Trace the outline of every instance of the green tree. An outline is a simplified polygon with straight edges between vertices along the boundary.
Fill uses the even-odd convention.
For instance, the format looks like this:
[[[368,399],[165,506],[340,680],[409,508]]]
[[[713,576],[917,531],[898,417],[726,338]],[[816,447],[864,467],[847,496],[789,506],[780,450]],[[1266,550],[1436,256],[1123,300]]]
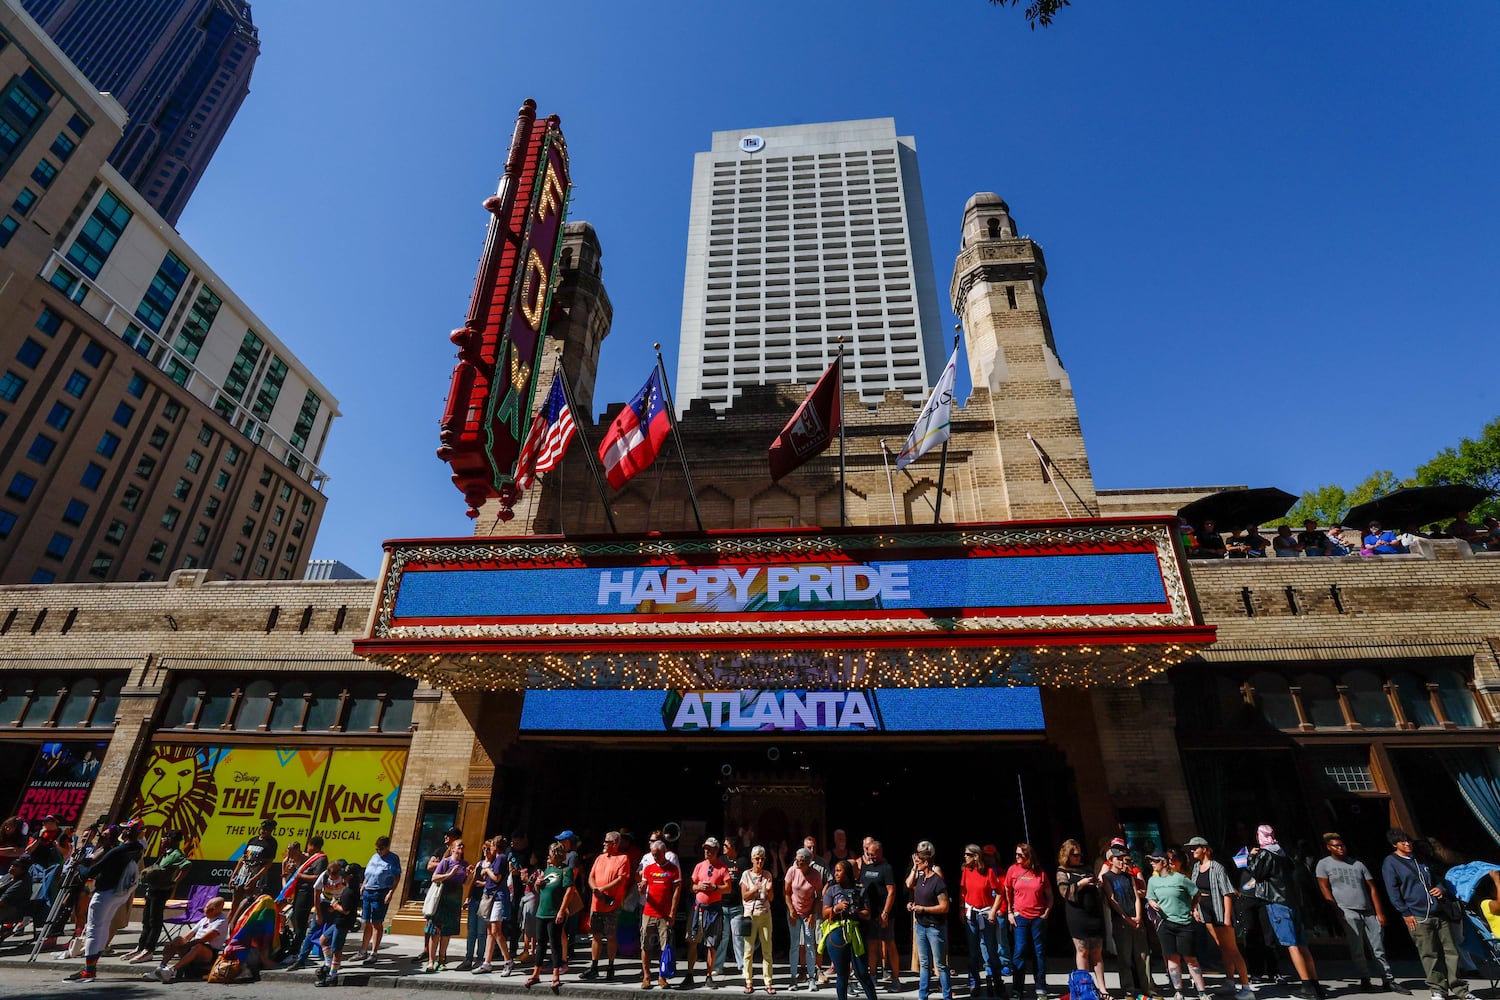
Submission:
[[[1039,24],[1043,27],[1050,27],[1055,16],[1062,8],[1071,6],[1071,0],[1027,0],[1027,5],[1023,11],[1030,27],[1033,31]],[[1019,6],[1022,0],[991,0],[992,4],[1002,7],[1008,6],[1012,7]]]
[[[1476,516],[1500,515],[1500,503],[1493,495],[1500,492],[1500,417],[1483,426],[1478,439],[1463,438],[1456,447],[1445,448],[1430,460],[1416,469],[1415,480],[1420,485],[1470,484],[1484,489],[1492,494],[1491,499],[1475,510]]]
[[[1383,495],[1405,484],[1397,480],[1393,472],[1385,469],[1373,473],[1349,491],[1336,484],[1327,484],[1305,492],[1284,518],[1274,524],[1288,524],[1298,528],[1308,518],[1313,518],[1321,525],[1338,525],[1350,508]]]

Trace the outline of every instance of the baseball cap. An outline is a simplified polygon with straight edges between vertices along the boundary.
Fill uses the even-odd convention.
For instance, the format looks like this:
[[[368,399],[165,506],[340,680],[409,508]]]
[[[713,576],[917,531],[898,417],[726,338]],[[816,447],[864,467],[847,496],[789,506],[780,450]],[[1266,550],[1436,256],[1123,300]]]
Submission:
[[[553,839],[560,841],[577,839],[575,833],[570,829],[565,829]]]
[[[1167,858],[1165,854],[1155,853],[1147,854],[1148,861],[1153,863],[1162,862],[1166,862]]]
[[[984,855],[998,855],[999,851],[997,846],[993,844],[984,844],[981,849]]]
[[[712,848],[716,849],[720,847],[719,841],[713,837],[709,837],[703,841],[702,847],[707,848]]]
[[[1189,848],[1208,847],[1212,846],[1202,836],[1195,836],[1185,842],[1183,846]]]
[[[1112,858],[1123,857],[1130,858],[1130,852],[1124,846],[1116,845],[1110,847],[1107,852],[1107,857]]]

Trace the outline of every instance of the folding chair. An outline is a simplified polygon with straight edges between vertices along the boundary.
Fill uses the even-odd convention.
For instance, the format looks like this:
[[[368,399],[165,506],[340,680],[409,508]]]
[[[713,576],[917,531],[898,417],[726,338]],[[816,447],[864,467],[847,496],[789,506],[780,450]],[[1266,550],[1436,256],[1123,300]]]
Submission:
[[[170,932],[172,940],[177,940],[193,926],[203,916],[206,905],[209,900],[219,895],[220,885],[190,885],[187,900],[180,902],[168,901],[166,909],[171,910],[180,909],[184,911],[179,915],[164,918],[162,926]]]

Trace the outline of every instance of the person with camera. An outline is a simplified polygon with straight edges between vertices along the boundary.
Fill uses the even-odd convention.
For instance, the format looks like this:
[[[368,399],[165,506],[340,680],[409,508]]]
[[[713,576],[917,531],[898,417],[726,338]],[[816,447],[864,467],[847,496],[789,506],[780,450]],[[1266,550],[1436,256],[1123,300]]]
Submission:
[[[823,893],[820,943],[835,969],[835,989],[838,1000],[847,1000],[849,979],[851,970],[864,989],[869,1000],[876,1000],[876,988],[862,954],[869,929],[871,913],[864,893],[855,877],[852,862],[838,859],[833,865],[832,880]]]
[[[71,982],[91,982],[96,979],[98,959],[107,946],[114,916],[121,907],[128,905],[138,879],[138,863],[143,849],[139,839],[142,827],[139,820],[132,820],[120,828],[118,842],[90,865],[86,876],[95,882],[95,889],[88,906],[84,943],[85,967],[65,978]]]
[[[948,966],[947,933],[947,916],[950,907],[946,882],[933,864],[935,849],[931,841],[921,841],[912,857],[912,868],[905,883],[912,897],[906,906],[916,922],[916,943],[919,963],[918,1000],[928,1000],[932,971],[937,969],[943,1000],[952,1000],[951,978]]]
[[[163,927],[165,906],[178,882],[191,863],[182,850],[184,835],[179,829],[165,832],[161,840],[162,853],[156,862],[141,871],[140,882],[144,888],[144,903],[141,922],[141,936],[136,950],[125,957],[126,962],[139,964],[151,960],[158,944]]]

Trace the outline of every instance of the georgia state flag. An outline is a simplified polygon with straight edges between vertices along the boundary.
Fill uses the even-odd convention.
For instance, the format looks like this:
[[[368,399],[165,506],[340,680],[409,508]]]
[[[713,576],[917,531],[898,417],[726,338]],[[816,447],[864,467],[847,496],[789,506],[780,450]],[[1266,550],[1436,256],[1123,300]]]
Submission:
[[[627,482],[652,464],[670,431],[670,418],[665,407],[665,397],[658,367],[634,398],[614,419],[599,448],[599,454],[611,487],[618,490]]]

